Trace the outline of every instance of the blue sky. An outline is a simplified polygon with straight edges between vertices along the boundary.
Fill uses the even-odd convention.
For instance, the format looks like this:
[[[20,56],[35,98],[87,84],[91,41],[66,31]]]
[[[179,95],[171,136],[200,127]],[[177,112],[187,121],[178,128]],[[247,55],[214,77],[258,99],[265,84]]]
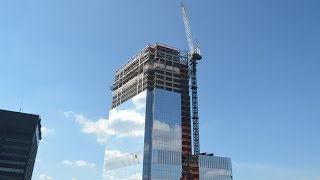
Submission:
[[[320,32],[320,2],[316,0],[259,0],[217,0],[197,1],[185,0],[194,36],[198,38],[204,59],[198,65],[199,104],[201,151],[232,158],[234,179],[239,180],[284,180],[320,180],[320,155],[319,131],[320,123]],[[147,45],[159,42],[187,50],[187,44],[179,5],[180,1],[167,0],[157,1],[138,0],[134,1],[73,0],[19,1],[0,1],[0,109],[19,111],[21,106],[23,112],[41,114],[43,126],[47,128],[39,149],[33,179],[77,180],[101,179],[105,144],[97,142],[97,132],[86,133],[76,119],[65,116],[67,112],[71,112],[93,123],[108,117],[111,101],[111,92],[108,88],[112,85],[114,71]]]

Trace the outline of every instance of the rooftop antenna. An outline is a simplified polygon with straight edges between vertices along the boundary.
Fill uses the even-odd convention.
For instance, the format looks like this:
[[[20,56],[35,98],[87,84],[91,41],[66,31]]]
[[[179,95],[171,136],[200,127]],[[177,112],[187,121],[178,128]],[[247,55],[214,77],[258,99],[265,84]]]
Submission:
[[[20,113],[23,109],[23,102],[21,102],[19,111]]]

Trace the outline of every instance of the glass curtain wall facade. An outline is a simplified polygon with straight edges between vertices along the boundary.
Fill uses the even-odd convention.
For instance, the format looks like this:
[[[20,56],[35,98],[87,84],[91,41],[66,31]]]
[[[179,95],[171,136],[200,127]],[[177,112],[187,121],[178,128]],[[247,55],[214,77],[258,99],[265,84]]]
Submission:
[[[152,132],[151,134],[152,138],[151,175],[151,179],[157,180],[175,180],[180,179],[182,170],[181,163],[181,107],[180,103],[181,101],[181,97],[179,93],[173,92],[168,91],[160,89],[154,89],[153,117],[152,122]],[[146,177],[143,179],[150,179]]]
[[[232,159],[223,157],[213,156],[213,154],[202,154],[204,155],[199,155],[199,165],[200,179],[203,180],[231,180],[233,179],[232,175],[232,171],[231,160]]]
[[[109,115],[109,129],[113,131],[112,135],[108,139],[105,151],[105,157],[104,166],[103,179],[108,180],[142,180],[143,160],[144,148],[145,124],[146,100],[146,96],[147,92],[144,91],[118,106],[110,110]]]
[[[123,66],[116,71],[114,83],[112,87],[112,108],[109,113],[109,120],[108,129],[110,129],[105,152],[103,179],[114,180],[140,179],[148,180],[152,179],[159,180],[173,180],[180,179],[182,174],[182,166],[183,148],[188,149],[183,152],[189,154],[189,149],[182,146],[182,130],[181,123],[184,118],[189,118],[188,112],[189,104],[182,106],[182,101],[188,103],[188,64],[186,60],[181,60],[180,50],[169,46],[158,44],[148,46],[130,60]]]
[[[103,179],[114,180],[134,179],[139,180],[143,179],[166,180],[173,180],[180,179],[182,170],[181,165],[181,107],[180,105],[181,97],[179,93],[158,89],[151,91],[147,90],[135,96],[131,99],[109,111],[109,121],[113,121],[115,133],[108,141],[105,152],[104,170]]]

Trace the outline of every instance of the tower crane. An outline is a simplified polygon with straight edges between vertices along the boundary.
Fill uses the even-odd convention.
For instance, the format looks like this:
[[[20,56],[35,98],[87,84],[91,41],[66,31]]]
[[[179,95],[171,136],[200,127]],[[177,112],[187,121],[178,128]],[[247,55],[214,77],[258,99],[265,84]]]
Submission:
[[[185,6],[181,3],[181,7],[182,11],[184,25],[186,33],[187,40],[189,48],[189,53],[190,73],[191,82],[192,100],[192,111],[193,131],[193,139],[194,151],[194,155],[198,156],[200,152],[199,131],[199,125],[198,106],[197,85],[197,61],[202,59],[202,57],[200,54],[200,49],[198,45],[194,46],[193,42],[193,38],[190,25]]]

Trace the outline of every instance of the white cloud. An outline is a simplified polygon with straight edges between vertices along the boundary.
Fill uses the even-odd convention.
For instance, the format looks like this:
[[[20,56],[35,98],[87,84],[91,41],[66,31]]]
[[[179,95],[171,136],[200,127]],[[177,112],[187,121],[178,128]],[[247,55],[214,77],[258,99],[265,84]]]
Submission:
[[[128,177],[128,180],[141,180],[142,178],[142,174],[135,174],[133,175]]]
[[[64,113],[66,117],[73,118],[81,127],[81,131],[86,134],[94,134],[97,138],[97,142],[102,143],[106,143],[108,136],[127,137],[132,137],[143,136],[144,130],[144,114],[139,113],[134,110],[119,110],[115,108],[110,111],[109,115],[110,119],[99,119],[95,121],[89,119],[82,114],[77,114],[73,112],[66,112]]]
[[[101,179],[106,180],[117,180],[114,176],[103,174],[103,178]]]
[[[154,123],[154,129],[160,131],[164,132],[168,132],[172,131],[170,128],[170,127],[167,123],[159,121],[160,120],[155,120]]]
[[[133,106],[132,108],[124,109],[115,108],[109,111],[109,119],[105,119],[103,118],[95,120],[91,120],[84,115],[80,113],[75,113],[71,111],[67,112],[64,112],[65,117],[74,119],[81,127],[81,131],[86,134],[92,134],[96,135],[97,141],[99,143],[106,143],[109,136],[122,137],[142,137],[144,134],[144,130],[145,114],[144,110],[146,103],[146,91],[139,94],[132,98],[130,102]]]
[[[77,180],[77,178],[76,177],[72,177],[71,180]]]
[[[66,166],[73,167],[89,168],[94,168],[96,165],[93,163],[86,161],[82,160],[68,161],[70,160],[65,160],[61,162],[63,163],[62,164]]]
[[[142,174],[138,173],[139,174],[135,174],[128,177],[126,177],[126,175],[121,176],[123,177],[116,177],[112,175],[108,175],[104,174],[102,179],[105,180],[141,180],[142,178]]]
[[[118,150],[105,150],[105,157],[109,158],[107,159],[111,159],[115,158],[120,157],[127,154],[128,153],[122,153]]]
[[[62,163],[63,164],[66,166],[73,166],[75,164],[72,162],[67,160],[63,160]]]
[[[54,180],[54,178],[45,174],[40,174],[39,179],[42,180]]]
[[[42,126],[41,129],[41,133],[44,137],[45,136],[53,135],[55,131],[56,130],[52,129]]]
[[[145,108],[146,104],[146,91],[142,92],[132,98],[132,103],[135,105],[136,109],[141,109]]]
[[[181,149],[181,126],[177,124],[172,126],[164,122],[158,121],[160,120],[156,120],[152,123],[154,127],[153,132],[157,137],[153,146],[156,149],[164,149],[166,150],[179,152]],[[173,138],[167,138],[168,136]],[[164,146],[162,145],[168,145],[166,146],[162,147]]]
[[[88,162],[83,160],[77,160],[76,162],[75,160],[75,165],[78,167],[83,167],[94,168],[96,165],[93,163]]]

